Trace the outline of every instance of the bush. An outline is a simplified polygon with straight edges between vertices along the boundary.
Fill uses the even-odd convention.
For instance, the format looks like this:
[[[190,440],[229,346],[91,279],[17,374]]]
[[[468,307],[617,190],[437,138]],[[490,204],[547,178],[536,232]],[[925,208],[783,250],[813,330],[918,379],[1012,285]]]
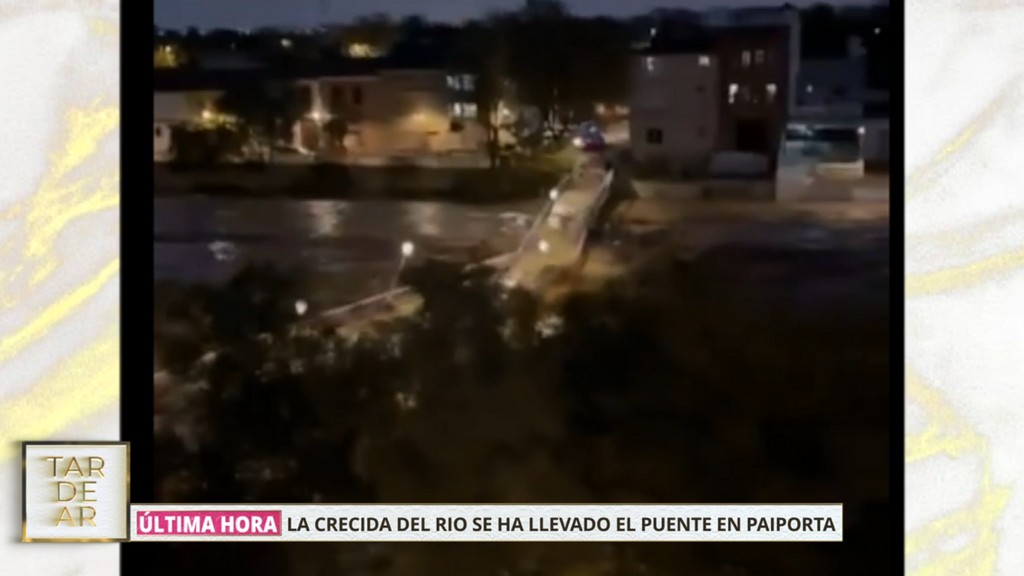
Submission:
[[[716,574],[728,562],[752,573],[789,576],[881,573],[888,562],[863,553],[864,549],[886,539],[884,514],[870,526],[857,522],[862,510],[884,508],[888,492],[889,343],[887,314],[868,314],[843,304],[809,316],[749,298],[750,284],[735,276],[736,254],[724,254],[690,264],[662,261],[597,293],[573,296],[555,310],[523,292],[507,293],[493,283],[487,269],[464,273],[459,265],[439,263],[410,270],[404,277],[424,299],[418,314],[392,321],[379,337],[353,345],[333,334],[289,327],[287,310],[291,297],[287,280],[252,274],[201,298],[218,305],[205,307],[211,342],[222,349],[217,361],[196,376],[209,383],[202,410],[211,435],[195,457],[181,459],[173,478],[193,478],[177,496],[183,501],[344,502],[845,502],[848,512],[845,547],[801,547],[800,563],[792,563],[793,548],[703,547],[621,545],[612,556],[602,547],[551,545],[393,545],[376,552],[359,545],[325,546],[314,556],[298,544],[252,554],[285,554],[274,574],[348,573],[384,554],[389,575],[500,573],[524,557],[540,557],[537,574],[560,574],[611,561],[620,562],[620,573],[677,574]],[[194,546],[156,564],[180,574],[185,557],[210,547]],[[544,337],[537,325],[552,312],[561,317],[561,328]],[[270,476],[249,476],[252,466],[271,467]],[[161,458],[183,450],[168,442]],[[723,289],[737,283],[748,291]]]
[[[246,138],[240,131],[224,126],[220,126],[212,128],[204,127],[186,127],[176,127],[172,134],[172,147],[174,151],[174,159],[171,164],[179,169],[198,168],[208,168],[216,166],[231,158],[240,156],[242,150],[246,142]]]

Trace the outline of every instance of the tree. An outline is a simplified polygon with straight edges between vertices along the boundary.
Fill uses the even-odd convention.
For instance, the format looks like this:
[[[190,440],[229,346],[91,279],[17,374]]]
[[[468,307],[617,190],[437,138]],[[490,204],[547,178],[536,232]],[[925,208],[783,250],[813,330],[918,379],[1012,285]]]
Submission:
[[[885,571],[887,557],[869,553],[885,538],[885,516],[864,521],[862,511],[888,501],[888,312],[856,310],[847,303],[807,315],[749,295],[765,288],[743,275],[763,259],[816,274],[846,261],[842,254],[751,253],[749,248],[721,248],[687,264],[664,257],[599,291],[575,295],[560,303],[541,303],[528,293],[504,291],[491,281],[491,271],[437,263],[410,270],[404,278],[424,299],[419,313],[379,326],[378,334],[353,344],[332,332],[294,326],[293,290],[286,278],[267,270],[251,271],[224,289],[206,292],[199,326],[218,347],[217,361],[196,368],[185,379],[204,384],[180,389],[193,395],[184,408],[202,439],[194,453],[162,437],[160,479],[178,478],[181,501],[326,502],[750,502],[843,499],[849,513],[844,549],[812,547],[780,550],[628,544],[613,548],[596,545],[532,544],[459,545],[415,544],[380,546],[274,547],[247,552],[246,562],[276,564],[273,574],[363,573],[387,576],[434,574],[600,574],[615,567],[619,574],[724,574],[725,564],[764,574],[851,576]],[[208,553],[209,547],[185,546],[154,565],[178,574],[185,558]],[[537,321],[553,313],[561,318],[561,329],[543,336]],[[859,478],[845,477],[843,470],[859,470]],[[198,557],[194,573],[208,573]]]
[[[400,37],[400,27],[390,15],[383,13],[378,13],[367,16],[360,17],[351,23],[343,27],[338,35],[342,46],[343,52],[352,57],[377,57],[388,53]]]
[[[327,147],[332,154],[339,153],[343,155],[346,151],[345,140],[349,132],[348,122],[343,118],[336,116],[332,116],[321,128],[326,137],[326,143]]]
[[[264,152],[264,157],[270,162],[273,157],[273,146],[280,140],[288,137],[292,128],[311,108],[311,96],[308,88],[282,82],[251,82],[238,85],[227,90],[217,100],[215,105],[217,112],[234,117],[248,133],[252,139],[260,145]]]
[[[500,138],[502,131],[509,127],[509,119],[505,117],[503,110],[507,102],[507,65],[511,42],[508,15],[501,13],[491,13],[485,21],[474,21],[467,24],[461,34],[455,57],[455,64],[475,77],[474,95],[477,106],[478,119],[486,134],[486,148],[491,167],[498,165],[501,149]]]
[[[166,44],[158,46],[154,50],[154,68],[176,68],[182,66],[186,61],[185,56],[181,49],[174,45],[170,44]]]

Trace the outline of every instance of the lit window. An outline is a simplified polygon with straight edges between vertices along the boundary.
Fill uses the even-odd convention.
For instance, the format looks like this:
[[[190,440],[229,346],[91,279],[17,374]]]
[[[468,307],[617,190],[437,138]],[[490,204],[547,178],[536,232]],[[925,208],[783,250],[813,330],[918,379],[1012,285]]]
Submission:
[[[461,79],[462,83],[462,89],[466,91],[473,91],[475,88],[475,76],[468,74],[464,74]]]
[[[647,56],[644,60],[644,65],[645,69],[649,72],[654,72],[655,62],[653,57]]]
[[[477,106],[475,103],[467,102],[457,102],[450,105],[450,116],[454,118],[471,119],[476,118],[477,114]]]
[[[739,88],[737,84],[730,84],[728,88],[728,101],[730,104],[735,102],[736,98]]]
[[[763,63],[765,58],[765,54],[764,50],[756,50],[755,53],[755,63],[759,64]]]
[[[743,66],[749,66],[751,62],[751,55],[749,51],[743,51],[741,57],[741,62]]]
[[[710,57],[706,55],[700,55],[698,58],[698,62],[699,66],[710,66]]]
[[[766,90],[767,98],[768,102],[773,102],[777,93],[777,87],[775,83],[770,83],[766,85]]]

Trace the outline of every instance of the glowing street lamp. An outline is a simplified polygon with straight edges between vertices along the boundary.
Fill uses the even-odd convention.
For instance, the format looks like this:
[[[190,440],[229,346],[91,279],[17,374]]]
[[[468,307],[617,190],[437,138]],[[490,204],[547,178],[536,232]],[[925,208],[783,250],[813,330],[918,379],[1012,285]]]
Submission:
[[[549,251],[550,247],[549,243],[545,240],[544,241],[543,239],[539,241],[538,247],[541,253],[546,253]]]
[[[295,307],[296,313],[300,316],[304,315],[308,308],[308,304],[303,300],[300,299],[295,302]]]
[[[408,260],[415,253],[415,245],[410,241],[404,241],[400,246],[400,259],[395,273],[391,283],[390,289],[393,290],[397,288],[401,273]]]

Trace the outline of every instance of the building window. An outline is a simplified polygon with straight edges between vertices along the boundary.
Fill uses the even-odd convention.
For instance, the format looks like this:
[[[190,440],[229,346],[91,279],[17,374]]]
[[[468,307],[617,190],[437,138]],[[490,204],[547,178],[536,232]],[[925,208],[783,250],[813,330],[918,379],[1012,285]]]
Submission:
[[[649,56],[644,58],[644,65],[645,69],[649,72],[654,72],[655,66],[655,61],[653,57]]]
[[[453,90],[462,92],[469,91],[473,91],[475,87],[475,78],[473,75],[465,74],[459,74],[455,75],[448,75],[446,78],[447,87]]]
[[[154,130],[154,134],[156,138],[161,138],[163,135],[163,130],[161,126],[156,126]]]
[[[742,66],[746,67],[751,64],[751,52],[746,50],[742,52],[741,58],[741,62]]]
[[[777,92],[777,85],[773,83],[766,84],[766,94],[768,103],[774,102]]]
[[[453,119],[450,123],[450,129],[449,127],[450,132],[455,133],[461,133],[464,129],[464,125],[462,121]]]
[[[765,59],[765,51],[760,49],[755,51],[754,60],[756,64],[760,64],[764,63]]]
[[[652,128],[646,131],[646,143],[651,144],[659,145],[663,143],[663,134],[661,130]]]
[[[337,112],[343,108],[345,100],[344,99],[344,89],[340,86],[333,86],[330,91],[330,105],[333,110]]]
[[[735,103],[737,94],[738,94],[739,88],[737,84],[730,84],[728,88],[728,103]]]
[[[710,56],[706,55],[702,55],[698,56],[698,65],[703,67],[707,67],[710,66]]]
[[[361,86],[352,86],[352,103],[357,106],[361,105],[363,100],[363,95]]]
[[[470,102],[456,102],[451,104],[449,112],[452,118],[473,119],[477,117],[477,104]]]

